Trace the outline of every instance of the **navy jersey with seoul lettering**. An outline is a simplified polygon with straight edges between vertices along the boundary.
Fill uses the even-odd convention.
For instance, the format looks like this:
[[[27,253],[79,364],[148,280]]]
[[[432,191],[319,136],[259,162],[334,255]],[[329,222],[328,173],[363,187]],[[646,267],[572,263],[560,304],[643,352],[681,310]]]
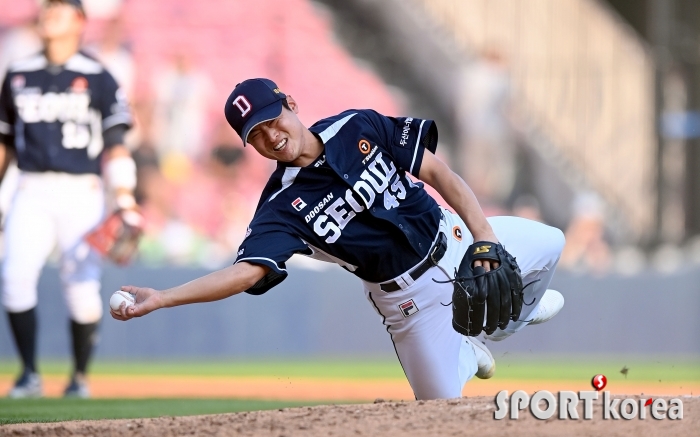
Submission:
[[[248,292],[252,294],[262,294],[286,278],[285,262],[295,253],[337,263],[366,281],[378,283],[392,279],[407,271],[425,258],[437,235],[440,215],[439,207],[423,188],[421,183],[414,183],[407,174],[418,176],[425,150],[434,152],[437,145],[437,128],[432,120],[386,117],[371,110],[350,110],[315,123],[310,129],[324,144],[324,152],[314,163],[302,168],[280,163],[267,184],[245,239],[239,249],[236,262],[245,261],[265,265],[271,268],[270,273]]]
[[[113,78],[99,62],[79,51],[62,66],[50,65],[43,53],[13,63],[8,70],[0,94],[0,140],[8,146],[16,149],[19,169],[32,172],[56,171],[75,174],[100,173],[100,158],[105,146],[102,135],[106,130],[119,125],[131,126],[131,117],[125,97]]]

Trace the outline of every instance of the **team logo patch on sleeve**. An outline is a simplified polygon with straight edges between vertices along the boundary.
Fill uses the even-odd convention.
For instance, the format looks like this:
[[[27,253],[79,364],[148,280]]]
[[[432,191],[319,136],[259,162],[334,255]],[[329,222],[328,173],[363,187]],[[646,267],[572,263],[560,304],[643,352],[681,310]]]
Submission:
[[[296,211],[300,211],[305,207],[308,205],[299,197],[298,197],[291,203],[293,207],[294,207]]]
[[[371,151],[371,147],[370,143],[366,140],[365,139],[361,139],[358,144],[359,149],[362,153],[366,155],[367,154]]]
[[[399,308],[405,319],[412,315],[418,312],[419,310],[415,303],[412,299],[398,305]]]
[[[452,232],[453,230],[453,236],[456,240],[461,242],[462,240],[463,235],[460,227],[458,226],[454,226]]]

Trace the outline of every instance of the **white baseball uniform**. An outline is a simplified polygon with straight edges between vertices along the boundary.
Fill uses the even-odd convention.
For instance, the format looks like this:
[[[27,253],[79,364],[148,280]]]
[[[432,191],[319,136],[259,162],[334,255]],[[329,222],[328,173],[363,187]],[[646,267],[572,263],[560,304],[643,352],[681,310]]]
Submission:
[[[417,399],[452,398],[461,396],[463,385],[476,374],[477,366],[472,347],[452,326],[452,300],[453,284],[445,281],[452,279],[473,239],[461,217],[443,208],[443,217],[440,222],[440,231],[447,236],[448,246],[447,251],[436,267],[431,268],[415,281],[407,273],[393,280],[406,285],[401,290],[389,293],[382,291],[379,285],[363,281],[365,294],[382,318],[393,341],[397,355]],[[511,332],[516,332],[528,324],[523,322],[533,313],[552,278],[564,244],[564,236],[560,230],[540,223],[521,218],[503,216],[488,219],[498,239],[517,260],[521,270],[524,284],[539,280],[524,290],[524,302],[532,304],[523,307],[519,322],[511,321],[506,329]]]

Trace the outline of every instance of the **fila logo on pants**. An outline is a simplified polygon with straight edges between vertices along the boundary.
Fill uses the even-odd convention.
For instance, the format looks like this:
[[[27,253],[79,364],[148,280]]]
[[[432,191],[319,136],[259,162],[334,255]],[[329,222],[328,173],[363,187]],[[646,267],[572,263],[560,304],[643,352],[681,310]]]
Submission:
[[[407,318],[413,314],[417,313],[419,310],[415,303],[412,299],[411,299],[406,302],[399,304],[398,306],[404,317],[405,318]]]

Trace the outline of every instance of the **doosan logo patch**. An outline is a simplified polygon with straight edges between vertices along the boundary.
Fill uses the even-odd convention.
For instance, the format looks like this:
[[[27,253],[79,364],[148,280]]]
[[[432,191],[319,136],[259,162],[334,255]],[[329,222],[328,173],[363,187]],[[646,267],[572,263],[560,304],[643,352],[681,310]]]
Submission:
[[[299,197],[298,197],[291,203],[293,207],[294,207],[296,211],[300,211],[308,205]]]
[[[414,301],[412,299],[405,302],[398,305],[398,306],[404,317],[405,318],[407,318],[413,314],[417,313],[419,310]]]

